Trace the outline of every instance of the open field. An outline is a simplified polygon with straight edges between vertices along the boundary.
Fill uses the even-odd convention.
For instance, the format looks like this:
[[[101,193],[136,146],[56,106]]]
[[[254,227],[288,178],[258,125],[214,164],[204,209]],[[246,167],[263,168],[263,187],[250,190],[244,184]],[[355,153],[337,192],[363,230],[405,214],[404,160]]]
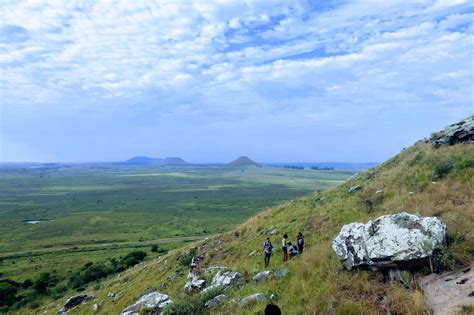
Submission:
[[[21,281],[43,272],[55,270],[60,263],[64,272],[78,268],[88,261],[101,261],[120,256],[140,247],[149,252],[150,245],[155,243],[165,249],[175,248],[187,241],[230,230],[261,210],[316,190],[325,190],[343,182],[352,175],[354,171],[330,171],[292,170],[270,167],[254,168],[194,167],[177,168],[154,166],[131,166],[104,164],[86,164],[78,165],[4,166],[0,168],[0,272],[6,277]],[[27,220],[38,220],[39,224],[26,224]]]

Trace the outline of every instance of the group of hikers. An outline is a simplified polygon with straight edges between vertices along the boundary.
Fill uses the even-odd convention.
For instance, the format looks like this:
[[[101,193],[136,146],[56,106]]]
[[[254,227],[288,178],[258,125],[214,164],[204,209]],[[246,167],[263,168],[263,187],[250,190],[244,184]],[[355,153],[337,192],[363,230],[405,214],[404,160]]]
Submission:
[[[289,261],[288,259],[302,254],[305,244],[304,237],[300,231],[296,237],[296,242],[294,243],[288,240],[288,235],[284,233],[281,245],[281,250],[283,254],[283,262]],[[264,243],[263,250],[264,248],[264,257],[265,267],[268,267],[270,260],[270,258],[274,250],[273,244],[271,243],[270,238],[266,238],[268,239]]]

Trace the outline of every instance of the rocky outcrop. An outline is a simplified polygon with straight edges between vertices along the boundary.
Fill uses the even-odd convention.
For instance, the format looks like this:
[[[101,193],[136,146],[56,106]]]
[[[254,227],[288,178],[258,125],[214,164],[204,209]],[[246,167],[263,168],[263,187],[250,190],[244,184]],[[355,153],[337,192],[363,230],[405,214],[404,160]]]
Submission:
[[[351,187],[348,191],[349,193],[353,193],[362,189],[361,185],[355,185]]]
[[[253,294],[244,298],[240,301],[240,305],[243,306],[254,303],[266,301],[267,299],[267,297],[262,293],[256,293],[254,294]]]
[[[205,307],[209,309],[211,309],[227,301],[228,299],[227,295],[221,294],[209,300],[205,303]]]
[[[428,217],[424,218],[406,213],[382,216],[373,221],[369,221],[367,224],[359,223],[353,223],[343,226],[340,233],[333,242],[332,247],[347,271],[359,266],[368,266],[394,268],[402,266],[407,267],[413,265],[418,265],[425,262],[426,258],[430,257],[435,246],[445,243],[446,227],[437,217]]]
[[[458,123],[446,127],[443,131],[439,132],[433,134],[430,140],[436,148],[437,148],[444,144],[452,145],[457,143],[474,142],[474,116],[472,116]]]
[[[75,296],[69,297],[66,301],[64,305],[58,313],[58,315],[63,315],[67,314],[69,310],[84,302],[94,299],[93,295],[84,294],[80,294]]]
[[[141,310],[145,309],[152,312],[152,314],[160,314],[167,305],[172,303],[172,301],[168,295],[160,293],[153,289],[148,291],[143,295],[142,295],[138,301],[124,309],[121,313],[121,315],[139,315]]]
[[[458,271],[451,271],[440,274],[435,274],[429,275],[420,279],[419,283],[424,292],[425,298],[430,310],[431,314],[436,315],[446,315],[457,314],[461,311],[463,306],[474,305],[474,264],[469,267]]]
[[[224,266],[209,266],[205,268],[204,273],[206,274],[210,274],[215,273],[219,271],[224,271],[228,270],[228,268]]]
[[[256,282],[260,282],[268,278],[272,273],[271,271],[267,270],[268,271],[263,271],[258,273],[258,274],[253,277],[253,280]]]
[[[226,289],[230,287],[234,286],[240,282],[241,282],[242,278],[242,277],[241,273],[237,272],[219,270],[212,280],[211,285],[202,291],[202,292],[206,292],[209,290],[216,288]]]
[[[189,293],[193,293],[201,291],[205,287],[206,281],[202,279],[198,279],[200,278],[195,274],[193,272],[189,272],[188,276],[187,277],[187,282],[184,287],[185,290]]]

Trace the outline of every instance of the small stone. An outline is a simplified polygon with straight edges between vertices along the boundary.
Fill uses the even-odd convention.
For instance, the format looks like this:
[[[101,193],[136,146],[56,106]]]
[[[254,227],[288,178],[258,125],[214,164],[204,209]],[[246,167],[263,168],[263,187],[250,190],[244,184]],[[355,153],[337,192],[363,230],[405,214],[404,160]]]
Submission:
[[[240,305],[243,306],[244,306],[250,303],[262,302],[267,300],[266,296],[262,293],[257,293],[253,294],[244,298],[240,301]]]
[[[378,190],[374,193],[378,194],[383,193],[383,190]]]
[[[361,185],[355,185],[351,187],[348,191],[349,193],[353,193],[361,189],[362,188]]]
[[[209,300],[205,303],[205,307],[209,309],[213,308],[227,301],[228,299],[227,295],[221,294]]]
[[[97,311],[99,309],[99,305],[98,304],[94,304],[93,307],[93,311]]]
[[[256,282],[260,282],[266,279],[270,276],[272,272],[268,270],[267,271],[263,271],[258,273],[258,274],[253,277],[253,280]]]
[[[257,252],[257,250],[254,250],[248,254],[249,257],[254,256]]]
[[[280,232],[276,229],[274,229],[269,233],[272,235],[278,234]]]
[[[289,273],[289,269],[285,268],[275,272],[274,275],[279,278],[283,278],[284,277]]]

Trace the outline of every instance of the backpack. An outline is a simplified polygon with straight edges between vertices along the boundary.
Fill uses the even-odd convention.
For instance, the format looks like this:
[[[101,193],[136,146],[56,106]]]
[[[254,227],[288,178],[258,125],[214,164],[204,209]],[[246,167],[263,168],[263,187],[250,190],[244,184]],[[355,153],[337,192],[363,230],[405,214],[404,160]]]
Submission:
[[[299,246],[303,246],[304,244],[304,239],[303,238],[299,238],[297,241],[297,242]]]
[[[267,242],[267,240],[264,244],[264,252],[267,253],[272,253],[273,246],[271,242]]]

